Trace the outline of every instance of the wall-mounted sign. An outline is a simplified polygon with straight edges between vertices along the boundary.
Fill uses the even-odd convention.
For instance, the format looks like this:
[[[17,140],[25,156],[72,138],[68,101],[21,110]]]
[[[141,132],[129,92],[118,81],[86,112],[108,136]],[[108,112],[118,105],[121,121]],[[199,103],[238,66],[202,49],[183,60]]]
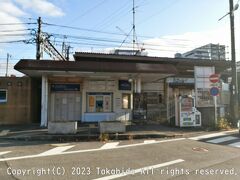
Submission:
[[[51,87],[50,88],[52,92],[65,91],[80,91],[80,84],[51,84]]]
[[[215,74],[215,67],[207,67],[195,66],[194,68],[195,84],[196,107],[209,107],[213,106],[213,98],[210,96],[209,91],[211,87],[211,83],[209,79],[209,77],[213,74]]]
[[[131,90],[131,82],[130,82],[127,80],[119,80],[119,90]]]
[[[176,85],[179,84],[194,84],[195,82],[194,78],[190,78],[176,77],[171,77],[167,78],[167,83]]]

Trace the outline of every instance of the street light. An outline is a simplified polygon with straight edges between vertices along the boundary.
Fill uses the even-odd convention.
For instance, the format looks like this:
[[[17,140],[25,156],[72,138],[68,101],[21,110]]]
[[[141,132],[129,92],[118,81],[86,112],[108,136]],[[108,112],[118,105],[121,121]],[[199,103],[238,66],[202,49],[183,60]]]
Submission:
[[[239,104],[238,101],[238,88],[237,75],[236,64],[235,45],[235,41],[234,22],[234,11],[238,9],[239,7],[239,0],[235,6],[233,6],[233,0],[229,0],[229,12],[219,19],[218,21],[222,20],[222,19],[228,15],[230,15],[230,23],[231,41],[231,56],[232,54],[231,66],[232,72],[231,70],[232,75],[231,88],[230,107],[231,116],[233,121],[236,122],[237,122],[239,116],[238,109]]]
[[[234,7],[232,11],[232,13],[239,8],[239,4],[237,3]],[[220,18],[218,21],[222,20],[223,18],[230,14],[231,11],[229,12]]]

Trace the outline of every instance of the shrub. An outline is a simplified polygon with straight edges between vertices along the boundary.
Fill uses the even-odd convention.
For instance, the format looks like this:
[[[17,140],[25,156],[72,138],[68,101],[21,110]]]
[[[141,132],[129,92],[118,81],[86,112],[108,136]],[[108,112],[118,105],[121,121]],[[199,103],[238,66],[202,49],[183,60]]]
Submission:
[[[231,121],[230,123],[228,119],[224,118],[220,118],[218,121],[217,128],[220,129],[224,129],[228,130],[231,129],[232,125]]]
[[[99,140],[105,142],[109,140],[109,134],[105,133],[101,133],[99,137]]]

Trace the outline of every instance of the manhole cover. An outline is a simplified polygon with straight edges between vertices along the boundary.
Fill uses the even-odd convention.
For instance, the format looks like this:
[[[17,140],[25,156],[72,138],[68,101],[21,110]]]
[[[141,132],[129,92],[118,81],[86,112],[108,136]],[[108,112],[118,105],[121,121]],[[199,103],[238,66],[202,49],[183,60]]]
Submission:
[[[199,152],[208,152],[208,149],[201,147],[195,147],[191,149],[194,151]]]

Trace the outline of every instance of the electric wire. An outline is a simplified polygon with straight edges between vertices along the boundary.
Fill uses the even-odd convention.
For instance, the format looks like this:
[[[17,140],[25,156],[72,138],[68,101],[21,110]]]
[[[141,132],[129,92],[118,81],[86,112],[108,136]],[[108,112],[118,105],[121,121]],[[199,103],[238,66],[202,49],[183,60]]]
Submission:
[[[105,1],[106,1],[108,0],[104,0],[102,1],[91,8],[90,8],[75,18],[70,22],[70,23],[76,20],[78,20],[86,15],[91,12],[98,7],[105,3]]]
[[[93,41],[109,43],[121,43],[120,48],[123,43],[127,44],[132,45],[132,42],[128,42],[122,41],[118,39],[113,39],[101,38],[93,37],[83,36],[69,35],[63,34],[51,33],[43,32],[45,33],[49,35],[49,36],[53,36],[54,38],[58,38],[63,39],[67,37],[69,39],[77,39],[89,41]],[[180,48],[198,48],[195,46],[191,46],[184,44],[173,44],[163,45],[159,44],[145,43],[137,43],[144,46],[159,47],[163,47]],[[209,49],[208,47],[206,48],[202,47],[201,49]],[[132,30],[128,33],[129,34],[130,34]]]
[[[29,28],[25,29],[16,29],[12,30],[14,29],[8,30],[0,30],[0,34],[2,32],[18,32],[22,31],[35,30],[32,28]]]
[[[4,26],[7,25],[5,26],[12,25],[25,25],[38,24],[36,23],[3,23],[5,24],[0,24],[0,26]]]
[[[85,31],[99,33],[110,35],[125,36],[125,34],[121,33],[112,32],[102,31],[96,30],[85,28],[76,27],[64,25],[57,24],[51,23],[42,22],[43,25],[45,25],[59,27],[70,29]],[[192,40],[184,39],[176,39],[164,38],[160,38],[158,39],[163,39],[177,41],[188,41],[188,42]],[[137,36],[143,38],[156,38],[156,37],[141,35]]]

